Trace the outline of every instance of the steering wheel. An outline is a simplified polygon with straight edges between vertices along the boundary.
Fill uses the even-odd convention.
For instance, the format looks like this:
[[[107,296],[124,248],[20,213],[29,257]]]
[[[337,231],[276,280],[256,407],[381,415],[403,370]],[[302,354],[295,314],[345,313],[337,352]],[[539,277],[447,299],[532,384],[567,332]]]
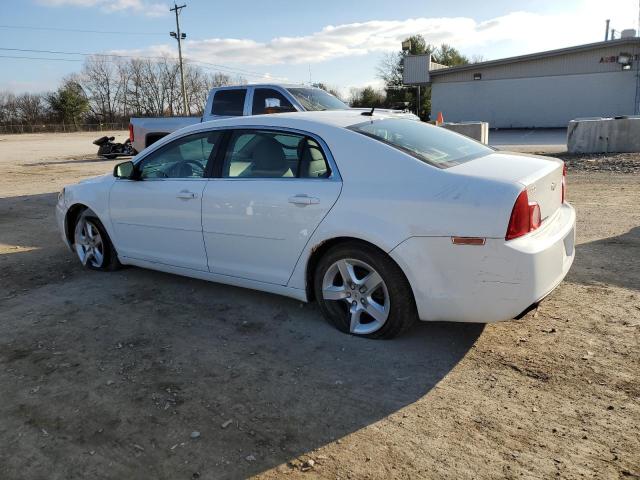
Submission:
[[[184,160],[183,163],[186,163],[196,167],[196,171],[192,169],[193,173],[197,173],[199,177],[200,176],[204,176],[205,168],[198,162],[194,160]]]

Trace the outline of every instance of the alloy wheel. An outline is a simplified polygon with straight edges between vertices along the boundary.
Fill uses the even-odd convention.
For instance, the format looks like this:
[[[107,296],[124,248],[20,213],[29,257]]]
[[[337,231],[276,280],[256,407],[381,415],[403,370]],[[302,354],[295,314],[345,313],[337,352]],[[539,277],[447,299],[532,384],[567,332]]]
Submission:
[[[366,335],[378,331],[385,323],[389,315],[390,307],[389,294],[385,283],[381,276],[373,267],[362,261],[348,258],[335,261],[327,270],[322,280],[322,293],[324,300],[338,302],[347,317],[349,324],[349,329],[352,334]]]
[[[85,266],[89,265],[95,268],[101,268],[104,262],[104,243],[99,230],[94,223],[87,219],[81,219],[78,223],[75,230],[75,250],[82,264]]]

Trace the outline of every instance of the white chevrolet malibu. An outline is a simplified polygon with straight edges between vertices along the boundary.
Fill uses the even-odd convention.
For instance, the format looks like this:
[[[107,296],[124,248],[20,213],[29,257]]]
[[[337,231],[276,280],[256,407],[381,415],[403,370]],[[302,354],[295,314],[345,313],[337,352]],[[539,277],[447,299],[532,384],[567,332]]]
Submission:
[[[565,199],[564,163],[556,159],[498,152],[455,133],[415,121],[367,112],[342,111],[298,113],[234,118],[198,124],[169,135],[128,162],[118,164],[113,173],[64,188],[58,197],[57,216],[63,239],[89,269],[108,270],[126,264],[284,295],[303,301],[316,300],[327,319],[341,331],[371,338],[390,338],[408,329],[417,318],[426,321],[489,322],[516,318],[545,297],[562,281],[574,259],[575,212]]]

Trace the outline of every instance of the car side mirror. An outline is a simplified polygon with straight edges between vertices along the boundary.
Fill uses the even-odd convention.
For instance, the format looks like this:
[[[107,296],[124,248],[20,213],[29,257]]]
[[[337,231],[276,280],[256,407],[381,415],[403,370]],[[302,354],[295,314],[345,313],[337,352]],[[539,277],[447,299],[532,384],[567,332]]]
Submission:
[[[135,166],[132,161],[128,161],[118,164],[114,167],[113,176],[117,178],[133,180],[137,179],[136,170]]]

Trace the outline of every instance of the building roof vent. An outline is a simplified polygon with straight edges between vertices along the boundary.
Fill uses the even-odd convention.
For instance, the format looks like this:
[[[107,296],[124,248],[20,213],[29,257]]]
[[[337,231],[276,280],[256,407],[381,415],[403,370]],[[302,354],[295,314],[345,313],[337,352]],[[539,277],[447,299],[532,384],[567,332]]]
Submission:
[[[636,37],[636,30],[634,29],[626,29],[621,31],[621,38],[623,39],[628,38],[632,38]]]

